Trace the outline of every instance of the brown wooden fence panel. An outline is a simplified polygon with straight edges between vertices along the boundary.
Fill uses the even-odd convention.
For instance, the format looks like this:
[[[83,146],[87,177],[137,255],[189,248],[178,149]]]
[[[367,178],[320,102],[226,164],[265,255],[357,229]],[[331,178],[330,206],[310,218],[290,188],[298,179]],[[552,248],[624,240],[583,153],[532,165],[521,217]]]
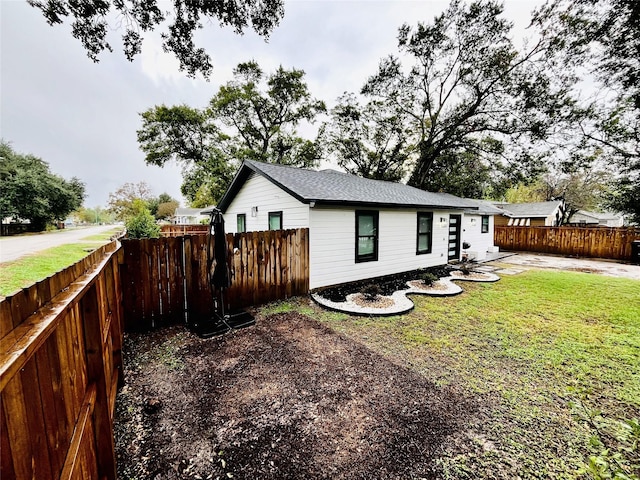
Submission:
[[[557,227],[529,227],[495,226],[494,231],[494,244],[498,246],[503,250],[537,252],[573,256],[603,258],[621,260],[630,260],[632,251],[632,241],[640,239],[640,229],[631,227],[627,228],[611,228]]]
[[[214,301],[209,283],[209,270],[214,267],[214,242],[206,235],[189,235],[181,237],[164,237],[157,239],[123,240],[122,264],[120,268],[124,309],[126,316],[124,323],[127,330],[142,331],[178,322],[193,322],[203,317],[211,317],[214,312]],[[309,277],[308,229],[253,232],[226,235],[228,267],[231,285],[225,292],[225,310],[229,311],[308,293]]]
[[[121,373],[122,313],[118,266],[120,254],[118,242],[113,242],[86,257],[74,265],[32,286],[0,300],[0,444],[1,452],[0,477],[21,479],[116,478],[113,430],[113,416],[115,409],[115,393]]]
[[[209,225],[208,224],[204,225],[161,225],[161,236],[166,237],[179,237],[187,235],[200,235],[207,234],[209,229]]]

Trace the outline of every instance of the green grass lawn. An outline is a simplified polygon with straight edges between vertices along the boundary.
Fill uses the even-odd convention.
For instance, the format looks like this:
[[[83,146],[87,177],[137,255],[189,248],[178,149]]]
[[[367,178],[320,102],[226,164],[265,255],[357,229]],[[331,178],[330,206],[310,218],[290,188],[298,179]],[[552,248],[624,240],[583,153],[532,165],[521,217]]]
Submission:
[[[87,255],[90,251],[110,241],[110,237],[122,230],[121,228],[115,228],[97,235],[84,237],[80,243],[69,244],[51,248],[13,261],[0,264],[0,296],[6,296],[45,278],[73,264]]]
[[[615,439],[619,425],[613,419],[640,419],[640,281],[579,273],[532,270],[515,276],[505,276],[495,284],[463,283],[465,292],[459,296],[444,298],[413,296],[416,308],[407,315],[375,318],[320,314],[320,319],[336,330],[417,371],[437,384],[453,386],[478,399],[477,425],[470,425],[478,449],[473,452],[453,453],[442,460],[451,478],[499,478],[498,472],[510,471],[525,478],[576,478],[590,455],[599,454],[605,447],[589,445],[596,427],[600,428],[600,438],[617,448],[622,444]],[[638,445],[620,460],[639,461]],[[604,412],[589,423],[584,418],[596,414],[596,410]],[[596,473],[590,478],[609,478]]]

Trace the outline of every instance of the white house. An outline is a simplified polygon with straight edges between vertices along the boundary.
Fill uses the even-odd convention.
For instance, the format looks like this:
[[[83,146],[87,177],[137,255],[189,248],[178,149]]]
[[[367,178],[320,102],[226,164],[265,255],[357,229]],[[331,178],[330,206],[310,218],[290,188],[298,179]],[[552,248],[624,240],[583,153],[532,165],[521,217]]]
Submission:
[[[503,210],[493,206],[491,202],[482,200],[465,199],[466,201],[476,205],[478,210],[466,209],[463,219],[462,229],[463,229],[462,235],[463,241],[471,245],[464,251],[470,259],[482,260],[486,259],[486,254],[490,252],[496,252],[500,249],[494,245],[494,218],[503,214]]]
[[[208,215],[200,213],[205,209],[190,208],[178,207],[175,212],[172,218],[172,223],[178,225],[196,225],[209,219]]]
[[[470,242],[480,249],[485,245],[493,245],[493,228],[491,220],[486,220],[477,203],[444,193],[431,193],[401,184],[367,179],[331,170],[316,171],[251,161],[245,161],[218,205],[224,216],[227,231],[231,233],[272,229],[309,228],[310,289],[439,265],[461,258],[461,248],[467,216],[472,212],[477,219],[473,226],[469,223]]]
[[[623,215],[610,212],[593,212],[581,210],[573,214],[569,220],[569,224],[592,226],[619,227],[624,226],[624,217]]]

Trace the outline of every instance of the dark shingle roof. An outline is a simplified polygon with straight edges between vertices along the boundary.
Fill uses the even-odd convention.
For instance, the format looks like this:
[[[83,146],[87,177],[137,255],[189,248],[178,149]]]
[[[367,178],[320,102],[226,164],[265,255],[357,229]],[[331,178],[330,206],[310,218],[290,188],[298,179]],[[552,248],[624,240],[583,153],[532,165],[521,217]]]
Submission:
[[[506,216],[513,217],[545,217],[554,213],[556,209],[563,201],[557,200],[555,201],[524,203],[504,203],[496,204],[502,207]]]
[[[224,212],[252,171],[263,176],[302,202],[330,205],[373,206],[382,206],[404,208],[422,208],[427,207],[464,209],[462,208],[478,209],[477,204],[449,194],[427,192],[404,184],[368,179],[333,170],[316,171],[287,166],[252,161],[246,160],[219,204],[219,208]]]
[[[504,213],[504,211],[494,205],[492,201],[486,200],[481,200],[465,198],[464,200],[472,203],[478,207],[478,211],[473,211],[470,213],[485,215],[500,215]]]

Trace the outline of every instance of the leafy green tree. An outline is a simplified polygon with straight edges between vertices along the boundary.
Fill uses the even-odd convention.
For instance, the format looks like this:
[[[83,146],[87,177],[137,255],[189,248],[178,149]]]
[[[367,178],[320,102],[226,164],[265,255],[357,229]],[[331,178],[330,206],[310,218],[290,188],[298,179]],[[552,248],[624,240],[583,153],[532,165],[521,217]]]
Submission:
[[[99,206],[94,207],[96,208],[89,208],[81,207],[76,211],[76,215],[79,221],[90,224],[98,224],[107,223],[105,224],[113,223],[114,221],[113,215]]]
[[[471,152],[463,152],[459,154],[444,154],[438,157],[429,169],[422,187],[429,191],[450,193],[461,197],[474,198],[483,198],[492,181],[492,174],[491,169],[478,159],[477,155]]]
[[[75,177],[69,181],[51,172],[48,163],[32,155],[25,155],[15,152],[9,143],[2,141],[0,145],[0,179],[2,186],[0,190],[0,218],[13,217],[17,219],[29,220],[36,230],[40,231],[45,229],[48,224],[63,220],[73,211],[80,207],[84,199],[85,193],[85,184]]]
[[[338,99],[338,103],[331,111],[331,122],[326,125],[328,141],[328,149],[337,156],[338,164],[348,172],[366,178],[394,181],[401,181],[407,172],[410,152],[404,125],[402,119],[381,101],[371,101],[361,106],[354,94],[345,94]]]
[[[156,0],[111,0],[89,1],[63,0],[27,0],[30,5],[41,10],[49,25],[62,24],[69,16],[72,20],[72,35],[80,41],[91,59],[97,63],[99,54],[105,50],[113,51],[106,34],[113,31],[123,29],[122,41],[126,58],[130,61],[141,52],[144,33],[167,27],[161,34],[163,50],[174,55],[180,63],[180,69],[192,77],[199,71],[208,79],[212,70],[210,57],[203,48],[197,47],[194,38],[197,31],[203,28],[203,23],[217,23],[222,27],[231,27],[236,34],[242,34],[249,25],[259,35],[267,37],[279,22],[284,13],[284,0],[234,0],[199,2],[183,0],[172,0],[173,9],[167,8],[169,3]]]
[[[138,214],[138,200],[141,200],[147,207],[153,199],[152,191],[146,182],[140,182],[136,184],[132,183],[126,183],[115,191],[109,194],[108,205],[108,211],[114,215],[117,220],[125,221],[129,218]]]
[[[179,202],[168,194],[165,191],[156,198],[151,198],[148,202],[148,207],[152,215],[158,220],[166,220],[174,214],[179,205]]]
[[[406,120],[415,159],[408,184],[425,189],[437,160],[443,166],[445,159],[457,159],[461,153],[470,153],[488,165],[500,163],[526,177],[540,170],[539,160],[531,143],[546,137],[549,115],[563,98],[562,93],[549,78],[542,54],[546,45],[541,39],[524,52],[517,51],[510,38],[512,25],[502,17],[503,5],[493,1],[476,1],[468,4],[453,0],[447,10],[429,23],[419,23],[414,28],[406,24],[400,28],[398,38],[400,55],[412,63],[406,69],[399,57],[390,56],[382,60],[377,73],[369,78],[361,92],[372,99],[381,101],[396,111],[398,116]]]
[[[562,198],[565,202],[565,221],[580,210],[585,210],[592,211],[601,209],[608,195],[611,181],[611,175],[604,170],[591,167],[587,169],[578,170],[562,175],[544,175],[543,182],[547,192],[547,200],[558,198]]]
[[[628,221],[640,226],[640,179],[633,180],[629,177],[623,177],[614,182],[612,190],[608,192],[605,198],[605,206],[611,210],[628,214]]]
[[[611,184],[612,190],[608,195],[607,207],[613,210],[626,212],[639,219],[640,191],[636,186],[640,183],[640,61],[640,3],[634,0],[554,0],[547,3],[536,12],[532,22],[549,39],[548,58],[564,66],[565,70],[575,72],[572,95],[574,103],[582,106],[572,111],[581,113],[571,117],[564,134],[556,144],[557,151],[565,151],[565,158],[573,166],[583,167],[595,158],[604,160],[616,178]],[[586,76],[591,80],[592,95],[579,95],[585,83],[581,79]]]
[[[313,122],[317,115],[326,110],[324,103],[311,97],[304,79],[304,71],[279,67],[273,74],[266,75],[255,62],[240,63],[234,70],[234,79],[221,87],[205,110],[184,106],[157,106],[142,113],[142,127],[138,132],[138,141],[148,164],[162,166],[173,159],[183,165],[183,180],[182,191],[192,204],[197,203],[211,204],[217,201],[228,185],[240,162],[245,159],[297,166],[310,166],[315,164],[321,156],[320,142],[307,140],[297,135],[296,129],[303,122]]]
[[[147,206],[146,202],[138,198],[133,201],[132,206],[133,215],[126,220],[125,225],[127,232],[127,236],[130,238],[158,238],[160,235],[160,228]]]
[[[547,194],[547,190],[543,182],[539,178],[535,182],[527,183],[519,183],[508,189],[501,198],[494,198],[494,200],[505,201],[511,203],[521,203],[542,202],[550,200]]]

